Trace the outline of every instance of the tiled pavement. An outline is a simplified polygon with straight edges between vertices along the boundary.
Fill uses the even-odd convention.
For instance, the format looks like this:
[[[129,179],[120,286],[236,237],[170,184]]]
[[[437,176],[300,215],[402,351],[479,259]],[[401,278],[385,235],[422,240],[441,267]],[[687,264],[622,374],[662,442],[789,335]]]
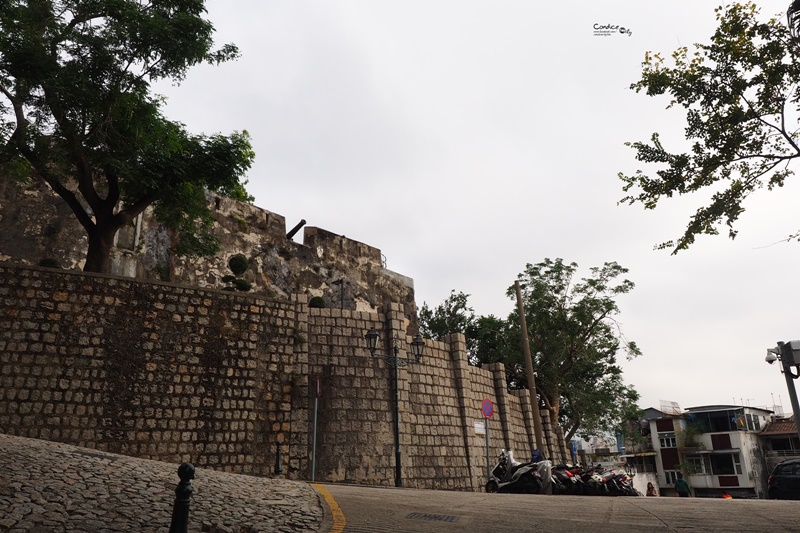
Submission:
[[[0,532],[34,532],[38,533],[69,532],[168,532],[178,478],[176,464],[139,459],[61,444],[0,434]],[[322,525],[323,511],[316,492],[306,483],[238,475],[198,468],[192,484],[189,530],[195,532],[317,532]]]

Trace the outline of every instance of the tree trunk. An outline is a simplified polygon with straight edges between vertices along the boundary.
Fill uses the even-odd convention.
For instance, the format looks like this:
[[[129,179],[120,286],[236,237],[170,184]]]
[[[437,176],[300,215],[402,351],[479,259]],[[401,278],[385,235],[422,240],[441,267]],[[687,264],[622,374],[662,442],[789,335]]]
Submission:
[[[548,411],[550,427],[551,427],[550,437],[551,455],[551,459],[554,464],[562,464],[563,462],[559,448],[558,439],[558,418],[553,410]]]
[[[561,457],[562,463],[567,463],[571,461],[571,454],[569,449],[569,445],[565,437],[564,431],[562,426],[556,421],[556,433],[558,441],[558,453]]]
[[[553,396],[548,398],[552,441],[552,452],[554,460],[559,463],[565,463],[563,440],[563,431],[559,425],[560,399],[558,395]]]
[[[86,272],[109,273],[110,267],[110,256],[117,229],[108,229],[102,230],[96,227],[94,230],[88,233],[88,248],[86,256],[86,261],[83,270]]]

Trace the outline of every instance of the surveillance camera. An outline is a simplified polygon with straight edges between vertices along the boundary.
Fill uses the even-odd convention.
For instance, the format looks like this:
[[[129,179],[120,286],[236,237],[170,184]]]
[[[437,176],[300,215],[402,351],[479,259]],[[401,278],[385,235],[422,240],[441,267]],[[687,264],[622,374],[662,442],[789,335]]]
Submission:
[[[765,360],[768,364],[772,364],[778,359],[777,355],[770,350],[769,349],[765,359]]]

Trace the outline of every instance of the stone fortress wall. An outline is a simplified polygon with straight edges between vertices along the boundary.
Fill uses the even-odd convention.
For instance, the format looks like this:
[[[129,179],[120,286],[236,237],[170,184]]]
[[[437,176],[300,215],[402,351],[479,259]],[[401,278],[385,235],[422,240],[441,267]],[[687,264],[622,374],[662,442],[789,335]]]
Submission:
[[[112,276],[79,273],[86,248],[84,232],[58,197],[37,183],[19,188],[0,181],[0,346],[0,432],[69,443],[146,458],[178,462],[188,460],[204,466],[253,475],[271,475],[280,442],[285,474],[296,479],[311,479],[315,402],[318,407],[315,480],[392,485],[395,473],[393,370],[383,360],[370,357],[363,335],[373,326],[383,334],[383,353],[389,353],[396,338],[401,357],[407,356],[410,336],[418,330],[413,280],[387,269],[381,250],[316,227],[303,227],[303,244],[292,241],[282,216],[246,203],[208,195],[222,249],[216,258],[185,260],[168,253],[176,237],[154,221],[149,210],[119,233],[112,256]],[[530,455],[533,430],[527,398],[506,392],[504,366],[469,367],[463,336],[453,335],[445,342],[429,341],[421,364],[399,368],[400,430],[404,486],[480,491],[486,479],[486,438],[475,431],[482,422],[481,402],[488,397],[497,409],[489,425],[490,459],[493,463],[501,447],[512,447],[520,460]],[[250,293],[222,291],[229,257],[241,253],[250,265],[244,277],[254,285]],[[42,259],[56,259],[66,271],[35,267]],[[310,308],[307,301],[316,295],[324,298],[327,308]]]
[[[249,268],[242,276],[253,285],[252,293],[287,299],[298,294],[323,297],[328,307],[377,312],[386,301],[402,303],[409,318],[417,320],[413,279],[387,269],[384,257],[379,249],[317,227],[303,226],[303,243],[289,239],[284,216],[252,205],[209,193],[208,200],[215,219],[213,231],[221,243],[220,253],[210,258],[180,258],[169,252],[177,236],[154,220],[151,208],[119,232],[112,253],[110,274],[147,281],[162,281],[203,288],[225,288],[222,277],[231,274],[226,262],[236,253],[247,257]],[[19,188],[0,179],[0,261],[35,266],[45,259],[57,261],[64,269],[82,270],[87,246],[85,232],[64,202],[48,188],[37,182]]]
[[[391,350],[391,339],[397,338],[401,357],[408,357],[410,317],[401,303],[390,303],[375,311],[307,307],[307,294],[278,298],[166,283],[0,263],[0,432],[67,443],[145,458],[195,464],[243,474],[271,475],[280,441],[285,475],[293,479],[311,479],[314,403],[318,403],[315,480],[388,485],[394,484],[392,370],[384,361],[370,356],[363,336],[372,326],[382,333],[384,354]],[[522,460],[531,454],[532,426],[526,399],[507,393],[502,364],[469,367],[463,335],[451,335],[447,342],[428,341],[422,363],[399,368],[400,428],[404,486],[479,491],[486,481],[485,437],[476,433],[475,422],[482,422],[481,402],[488,397],[496,409],[489,426],[491,462],[502,447],[511,447]]]

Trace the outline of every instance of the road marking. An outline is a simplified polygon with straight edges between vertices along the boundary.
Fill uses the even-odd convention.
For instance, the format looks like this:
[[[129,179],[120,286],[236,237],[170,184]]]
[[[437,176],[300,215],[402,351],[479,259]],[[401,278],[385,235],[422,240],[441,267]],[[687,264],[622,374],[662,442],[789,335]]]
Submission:
[[[406,519],[419,520],[431,521],[448,522],[453,523],[458,521],[461,517],[454,515],[446,515],[415,512],[409,514],[405,516]]]
[[[329,507],[332,514],[333,524],[329,532],[330,533],[340,533],[343,531],[346,524],[346,520],[344,514],[332,496],[325,488],[318,484],[313,484],[314,488],[322,495]]]

